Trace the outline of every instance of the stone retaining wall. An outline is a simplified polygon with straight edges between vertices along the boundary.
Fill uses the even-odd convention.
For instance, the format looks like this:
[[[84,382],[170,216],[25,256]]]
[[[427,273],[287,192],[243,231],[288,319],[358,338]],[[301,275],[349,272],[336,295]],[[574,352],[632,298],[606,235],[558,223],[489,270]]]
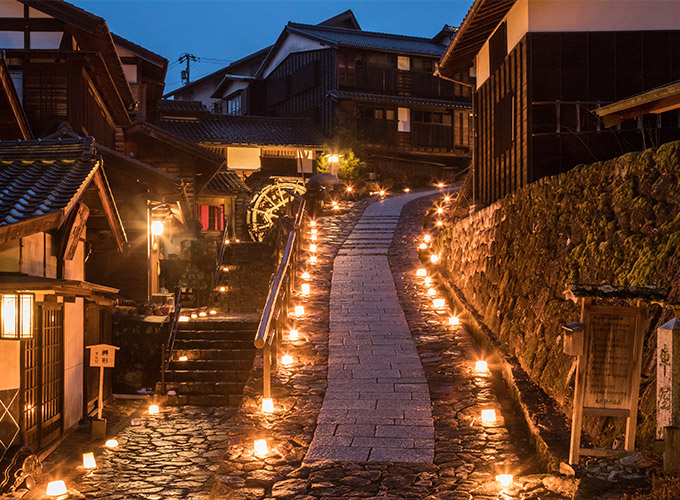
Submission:
[[[496,336],[508,353],[514,355],[533,380],[559,403],[566,414],[570,416],[573,391],[574,359],[562,353],[561,325],[579,319],[579,307],[564,299],[565,283],[606,283],[616,285],[655,285],[671,288],[671,297],[677,297],[680,289],[680,144],[675,142],[608,161],[579,167],[559,176],[543,179],[456,223],[450,223],[436,238],[433,249],[442,255],[440,265],[484,323]],[[655,305],[649,308],[650,326],[646,334],[639,420],[638,445],[650,444],[654,434],[655,414],[656,327],[671,316],[671,311]],[[617,421],[598,419],[586,423],[587,429],[603,444],[623,434],[622,424]]]

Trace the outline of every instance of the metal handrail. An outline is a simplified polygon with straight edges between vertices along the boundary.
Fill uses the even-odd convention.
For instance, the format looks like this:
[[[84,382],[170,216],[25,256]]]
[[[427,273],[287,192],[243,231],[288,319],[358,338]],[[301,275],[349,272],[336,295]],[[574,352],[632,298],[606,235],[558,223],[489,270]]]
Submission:
[[[213,281],[213,288],[217,287],[223,260],[226,247],[226,243],[227,239],[229,227],[225,220],[224,232],[223,232],[219,250],[216,264],[216,268]]]
[[[270,287],[265,305],[254,340],[255,347],[263,349],[264,366],[263,375],[263,398],[271,398],[271,366],[276,363],[276,355],[272,356],[272,349],[276,349],[275,339],[280,335],[279,325],[287,320],[290,299],[294,285],[295,270],[299,254],[302,239],[300,233],[304,226],[304,219],[306,211],[306,201],[302,199],[295,220],[294,227],[289,234],[282,259]]]
[[[161,374],[161,391],[164,395],[166,391],[165,377],[168,365],[171,358],[179,325],[178,326],[181,309],[181,287],[176,287],[174,295],[174,311],[170,326],[170,330],[166,344],[162,345]]]

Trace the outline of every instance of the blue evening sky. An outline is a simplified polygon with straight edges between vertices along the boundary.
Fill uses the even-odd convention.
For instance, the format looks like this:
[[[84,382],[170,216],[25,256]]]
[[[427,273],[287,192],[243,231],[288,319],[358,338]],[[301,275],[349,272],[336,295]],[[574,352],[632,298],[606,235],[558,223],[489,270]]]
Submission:
[[[471,5],[473,0],[395,0],[391,1],[377,0],[344,1],[328,0],[270,1],[252,0],[69,0],[74,4],[106,19],[110,30],[169,59],[169,69],[166,81],[166,93],[180,86],[180,68],[176,59],[186,51],[204,59],[191,66],[191,81],[214,71],[234,60],[274,43],[288,21],[315,24],[349,9],[353,11],[363,30],[431,37],[446,24],[458,26]]]

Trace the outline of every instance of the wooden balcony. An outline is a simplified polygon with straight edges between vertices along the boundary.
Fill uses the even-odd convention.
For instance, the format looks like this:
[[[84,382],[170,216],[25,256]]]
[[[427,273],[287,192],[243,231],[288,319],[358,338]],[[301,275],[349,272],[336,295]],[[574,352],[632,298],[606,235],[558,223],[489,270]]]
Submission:
[[[453,83],[423,72],[401,71],[389,68],[362,67],[357,68],[342,74],[340,88],[346,90],[360,91],[371,93],[409,96],[451,100],[455,99],[454,87]]]
[[[412,144],[414,149],[425,150],[443,150],[448,151],[453,149],[453,127],[449,125],[425,123],[411,123]]]

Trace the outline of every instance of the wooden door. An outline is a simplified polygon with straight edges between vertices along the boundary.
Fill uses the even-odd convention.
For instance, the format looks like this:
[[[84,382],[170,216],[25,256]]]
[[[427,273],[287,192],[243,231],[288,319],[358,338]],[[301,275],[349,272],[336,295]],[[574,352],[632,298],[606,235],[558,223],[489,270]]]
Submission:
[[[60,436],[63,430],[64,343],[63,326],[63,310],[60,305],[45,304],[37,307],[35,335],[33,339],[24,341],[22,360],[22,404],[22,426],[24,437],[24,444],[35,451],[46,447]]]

